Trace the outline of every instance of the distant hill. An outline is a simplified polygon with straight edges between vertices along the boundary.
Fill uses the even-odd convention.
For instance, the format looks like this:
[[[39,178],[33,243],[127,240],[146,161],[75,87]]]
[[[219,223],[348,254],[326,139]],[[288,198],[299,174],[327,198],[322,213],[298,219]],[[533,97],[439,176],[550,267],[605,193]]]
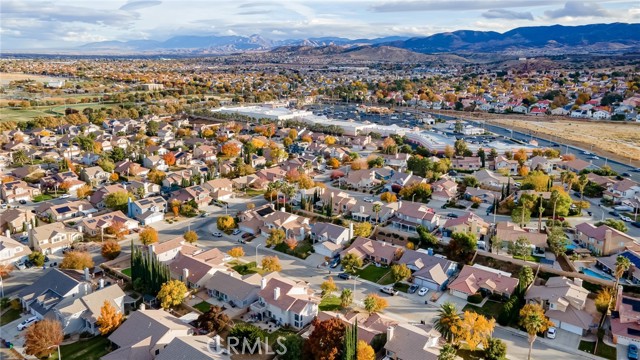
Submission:
[[[604,49],[611,48],[640,48],[640,24],[611,23],[613,24],[597,24],[577,26],[565,26],[559,25],[516,28],[504,33],[463,30],[445,33],[441,33],[426,37],[417,37],[402,41],[394,41],[383,45],[402,48],[422,53],[461,52],[499,52],[520,49],[543,48],[600,47]]]
[[[490,31],[479,31],[463,30],[411,38],[394,36],[371,39],[350,39],[339,37],[325,37],[298,39],[272,40],[257,35],[247,36],[200,36],[188,35],[176,36],[164,41],[143,40],[121,41],[110,41],[91,43],[82,46],[78,50],[93,53],[105,52],[118,53],[143,53],[222,54],[240,52],[274,50],[284,46],[284,51],[313,52],[312,48],[320,48],[319,53],[336,52],[348,56],[341,48],[353,48],[354,56],[375,50],[362,46],[383,47],[376,56],[387,53],[391,56],[401,58],[408,54],[395,51],[392,55],[390,48],[398,48],[425,54],[444,53],[498,53],[523,50],[588,51],[632,51],[640,49],[640,24],[613,23],[576,26],[563,26],[559,25],[547,26],[521,27],[502,33]]]

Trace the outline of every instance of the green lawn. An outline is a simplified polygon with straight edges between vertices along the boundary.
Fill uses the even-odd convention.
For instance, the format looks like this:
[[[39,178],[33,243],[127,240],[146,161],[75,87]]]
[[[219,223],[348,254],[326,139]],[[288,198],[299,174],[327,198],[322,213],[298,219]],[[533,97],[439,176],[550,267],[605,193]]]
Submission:
[[[121,269],[121,273],[130,277],[132,276],[131,269],[132,268],[127,268],[122,270]]]
[[[330,296],[325,296],[321,301],[319,305],[319,310],[324,311],[333,311],[341,309],[341,301],[339,297],[335,295],[328,295]]]
[[[0,317],[0,326],[7,324],[20,318],[21,311],[12,308],[3,313]]]
[[[274,248],[274,250],[303,259],[306,259],[310,255],[313,248],[312,244],[307,241],[300,241],[296,247],[292,250],[284,243],[277,244]]]
[[[43,194],[33,197],[33,201],[34,203],[51,200],[54,198],[52,195],[46,194]]]
[[[598,345],[597,353],[595,355],[608,359],[613,360],[617,359],[617,352],[616,348],[607,345],[601,341]],[[595,342],[581,341],[578,349],[593,354],[593,350],[595,346]]]
[[[457,355],[463,359],[466,360],[480,360],[484,359],[484,350],[477,350],[473,351],[465,348],[462,348],[457,351]]]
[[[249,197],[253,197],[261,195],[264,195],[265,191],[265,190],[247,189],[246,192],[246,196]],[[243,193],[244,195],[244,192]]]
[[[209,311],[211,304],[205,301],[203,301],[193,306],[195,308],[200,311],[204,313]]]
[[[361,276],[360,278],[376,283],[382,279],[386,275],[391,271],[388,267],[378,267],[372,264],[370,264],[365,267],[357,271],[355,275]]]
[[[410,286],[409,284],[399,282],[394,284],[394,289],[402,292],[407,293]]]
[[[70,108],[78,110],[81,112],[86,108],[98,109],[105,108],[112,108],[120,105],[119,104],[91,103],[86,103],[84,104],[71,104],[65,105],[43,106],[33,107],[28,109],[14,108],[3,108],[0,112],[0,121],[6,120],[7,121],[28,121],[38,116],[51,116],[64,115],[65,108]]]
[[[501,313],[504,306],[504,304],[499,302],[488,300],[482,307],[478,307],[471,304],[467,304],[461,311],[473,311],[480,314],[497,319]]]
[[[107,338],[101,336],[97,336],[87,340],[81,340],[71,344],[61,346],[60,348],[62,359],[67,360],[98,360],[109,352],[108,350],[110,343]],[[58,356],[57,352],[54,352],[51,357],[47,358],[50,360],[58,360]]]
[[[263,274],[263,273],[262,269],[258,268],[257,267],[255,262],[251,262],[246,264],[240,263],[237,261],[233,261],[229,263],[234,266],[232,266],[232,270],[233,269],[241,275],[253,274],[256,273]]]

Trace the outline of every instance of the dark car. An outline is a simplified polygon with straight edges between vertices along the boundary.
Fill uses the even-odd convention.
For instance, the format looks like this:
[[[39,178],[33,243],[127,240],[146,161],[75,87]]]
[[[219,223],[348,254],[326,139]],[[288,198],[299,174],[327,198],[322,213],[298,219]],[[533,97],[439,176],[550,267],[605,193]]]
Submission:
[[[24,205],[28,202],[25,200],[19,200],[19,203],[23,205]]]
[[[590,217],[591,216],[594,214],[590,211],[587,211],[587,213]]]
[[[243,233],[241,237],[244,239],[248,238],[252,236],[250,233]]]
[[[334,268],[338,267],[341,261],[340,262],[340,258],[334,258],[336,259],[332,260],[329,266],[332,268]]]
[[[626,172],[625,172],[620,175],[623,177],[631,177],[631,174],[630,174]]]
[[[637,222],[632,222],[631,224],[632,226],[640,228],[640,221],[635,221]]]
[[[419,286],[414,284],[410,286],[408,290],[410,294],[411,292],[412,294],[416,292],[419,288]]]
[[[341,273],[337,276],[340,278],[345,280],[349,280],[351,278],[350,274],[346,273]]]
[[[609,214],[616,217],[618,217],[621,215],[616,211],[609,211]]]
[[[454,213],[449,213],[445,216],[452,218],[458,218],[458,215]]]

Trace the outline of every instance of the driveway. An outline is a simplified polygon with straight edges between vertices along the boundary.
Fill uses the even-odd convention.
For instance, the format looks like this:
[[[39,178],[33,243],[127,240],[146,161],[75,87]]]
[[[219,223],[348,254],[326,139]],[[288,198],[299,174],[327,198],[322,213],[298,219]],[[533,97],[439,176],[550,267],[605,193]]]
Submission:
[[[550,343],[554,343],[559,346],[563,346],[572,349],[577,349],[582,338],[582,336],[562,329],[557,328],[557,334],[555,339],[544,339]]]
[[[18,331],[16,326],[26,319],[34,315],[31,314],[27,314],[16,320],[1,327],[0,328],[0,337],[13,343],[14,345],[14,349],[20,353],[20,354],[24,354],[24,334],[26,330]]]
[[[467,301],[460,298],[452,295],[447,292],[444,292],[437,301],[436,303],[438,307],[439,307],[446,302],[450,302],[456,305],[457,309],[460,311],[467,305]]]

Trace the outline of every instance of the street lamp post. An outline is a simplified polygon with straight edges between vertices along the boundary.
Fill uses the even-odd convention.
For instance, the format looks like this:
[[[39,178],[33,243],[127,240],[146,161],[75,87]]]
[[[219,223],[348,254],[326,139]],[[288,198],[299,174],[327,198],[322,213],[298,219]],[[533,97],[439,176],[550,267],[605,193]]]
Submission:
[[[354,277],[353,288],[354,286],[353,293],[353,299],[355,303],[356,286],[356,281],[360,275],[358,275]]]
[[[1,275],[0,276],[0,298],[4,298],[3,279]]]
[[[63,359],[61,357],[60,346],[58,345],[53,345],[49,347],[46,349],[50,349],[54,347],[57,347],[58,354],[58,358],[59,360]]]
[[[261,244],[257,244],[256,247],[255,257],[256,267],[258,267],[258,250],[259,246],[263,245]]]
[[[416,193],[415,195],[415,192],[412,196],[412,204],[414,201]]]

